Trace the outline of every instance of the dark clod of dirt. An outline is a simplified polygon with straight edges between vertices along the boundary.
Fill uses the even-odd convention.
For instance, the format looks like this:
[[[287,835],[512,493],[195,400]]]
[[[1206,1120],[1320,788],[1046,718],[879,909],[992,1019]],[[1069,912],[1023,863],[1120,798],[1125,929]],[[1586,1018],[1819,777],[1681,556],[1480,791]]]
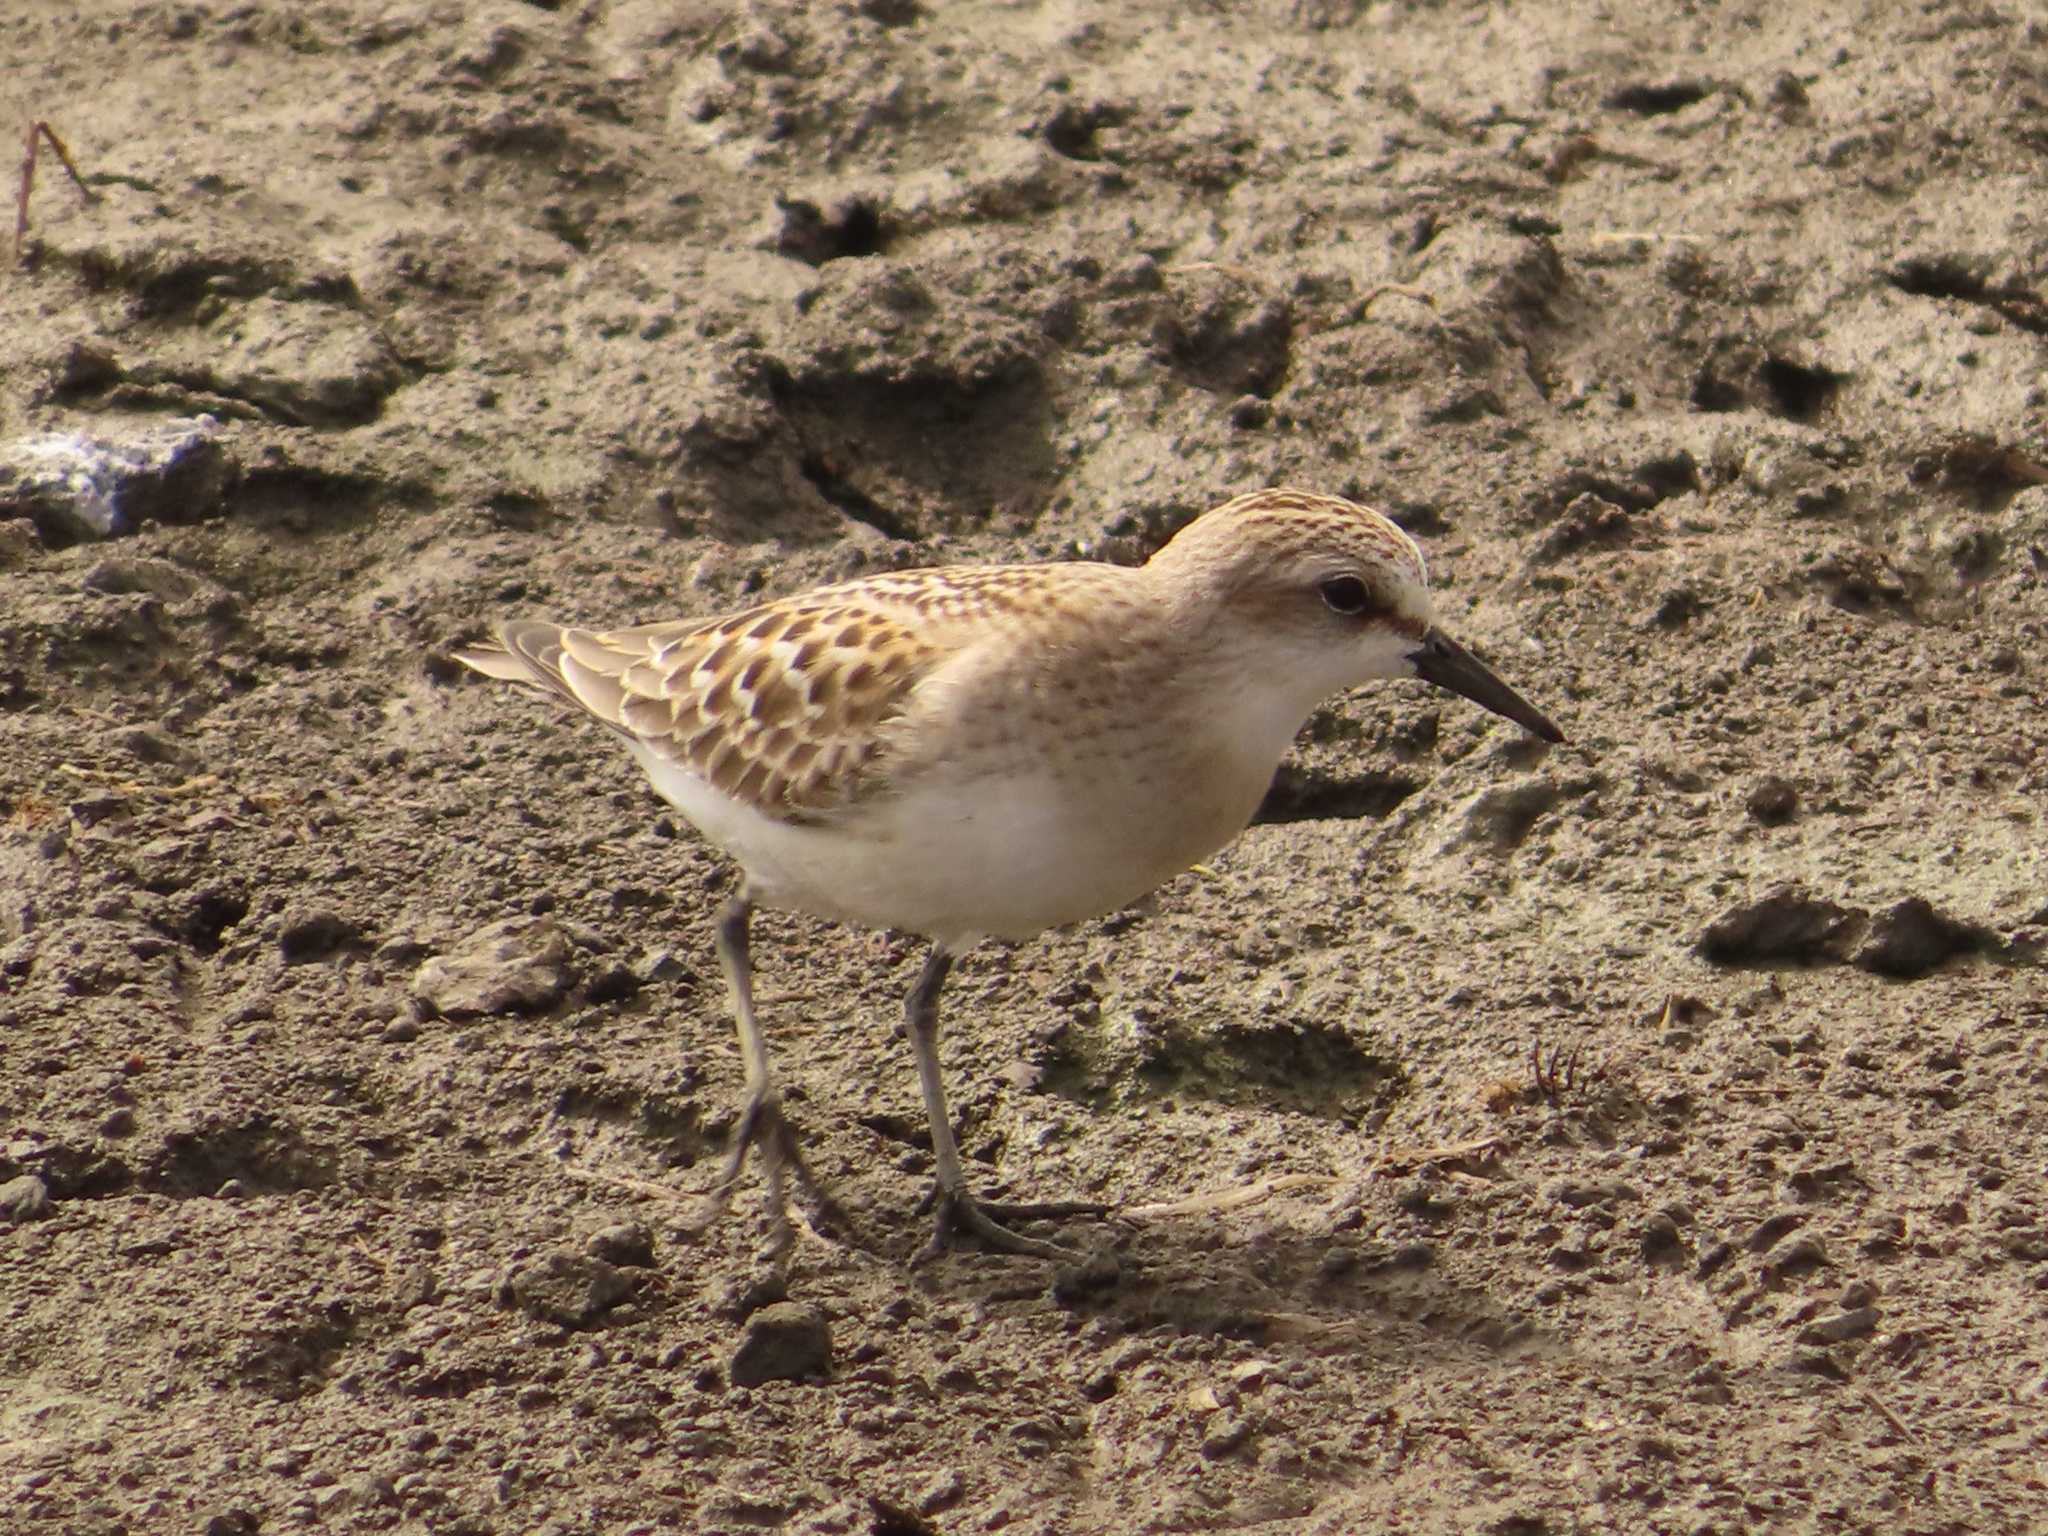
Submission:
[[[761,1309],[749,1318],[728,1370],[733,1386],[752,1387],[773,1380],[823,1379],[831,1366],[832,1342],[828,1321],[817,1309],[795,1302],[779,1302]]]
[[[1660,1212],[1647,1219],[1639,1230],[1638,1237],[1640,1253],[1645,1263],[1655,1266],[1675,1266],[1683,1262],[1686,1251],[1684,1240],[1676,1223],[1670,1215]]]
[[[631,1268],[655,1268],[655,1259],[652,1234],[644,1224],[632,1221],[623,1221],[605,1227],[591,1235],[586,1244],[589,1253],[595,1258],[614,1265]]]
[[[705,1303],[716,1315],[742,1322],[768,1306],[788,1300],[788,1277],[781,1268],[769,1267],[718,1276],[708,1290]]]
[[[1853,955],[1853,964],[1867,971],[1902,979],[1914,979],[1926,975],[1954,956],[1981,948],[1988,936],[1980,929],[1947,917],[1922,898],[1908,898],[1874,916],[1863,942]]]
[[[572,1252],[556,1251],[541,1255],[512,1273],[500,1288],[499,1300],[537,1320],[572,1329],[588,1328],[631,1293],[634,1283],[604,1259]]]
[[[359,927],[351,920],[324,907],[289,911],[280,932],[279,943],[281,956],[287,965],[308,963],[328,958],[340,951],[360,944],[363,938]]]
[[[622,1001],[640,990],[641,981],[628,964],[614,960],[604,963],[588,980],[583,989],[583,996],[589,1003],[602,1004]]]
[[[1746,799],[1746,807],[1750,816],[1763,826],[1778,826],[1790,821],[1797,812],[1799,797],[1796,788],[1784,778],[1774,775],[1761,779],[1752,789]]]
[[[1575,1209],[1597,1206],[1610,1207],[1639,1200],[1641,1194],[1635,1187],[1620,1179],[1590,1180],[1565,1178],[1546,1185],[1543,1192],[1547,1198]]]
[[[1811,1375],[1839,1383],[1848,1381],[1848,1374],[1829,1352],[1823,1349],[1802,1349],[1795,1352],[1786,1362],[1786,1368],[1795,1375]]]
[[[1204,1458],[1212,1460],[1219,1459],[1243,1448],[1253,1436],[1257,1425],[1243,1414],[1226,1412],[1218,1415],[1208,1426],[1201,1440],[1200,1451]]]
[[[1754,1228],[1745,1240],[1745,1244],[1752,1253],[1767,1253],[1783,1238],[1800,1227],[1805,1219],[1799,1212],[1785,1211],[1768,1216]]]
[[[1990,947],[1994,937],[1982,928],[1948,917],[1922,898],[1906,898],[1874,916],[1862,909],[1847,907],[1813,896],[1797,884],[1778,887],[1760,900],[1735,904],[1706,928],[1695,946],[1704,958],[1720,964],[1749,965],[1783,962],[1816,964],[1846,962],[1875,974],[1901,979],[1924,977],[1954,956]],[[1767,781],[1750,796],[1752,812],[1773,781]]]
[[[1590,491],[1586,491],[1573,498],[1545,533],[1533,555],[1540,564],[1554,562],[1583,549],[1595,547],[1611,547],[1630,542],[1637,523],[1631,510]]]
[[[1762,1277],[1767,1284],[1775,1284],[1825,1267],[1829,1261],[1825,1247],[1819,1238],[1809,1235],[1801,1235],[1772,1251],[1762,1267]]]
[[[559,924],[548,918],[512,918],[490,925],[467,938],[451,953],[430,958],[415,975],[413,995],[430,1013],[451,1017],[539,1012],[552,1006],[566,994],[572,982],[569,937]]]
[[[933,1514],[959,1501],[964,1489],[963,1479],[957,1469],[949,1467],[938,1471],[922,1485],[916,1496],[916,1509],[921,1514]]]
[[[85,591],[112,596],[142,594],[155,597],[174,605],[186,602],[200,592],[205,584],[201,578],[169,561],[128,555],[114,555],[97,561],[79,581]]]
[[[1080,1262],[1061,1266],[1052,1277],[1051,1290],[1055,1300],[1063,1304],[1071,1303],[1084,1297],[1114,1287],[1122,1277],[1122,1268],[1115,1255],[1106,1251],[1097,1251],[1089,1254]]]
[[[1807,963],[1843,960],[1864,925],[1864,914],[1811,895],[1798,885],[1779,886],[1760,900],[1736,903],[1710,924],[1697,942],[1697,951],[1711,962],[1735,965],[1789,961]]]

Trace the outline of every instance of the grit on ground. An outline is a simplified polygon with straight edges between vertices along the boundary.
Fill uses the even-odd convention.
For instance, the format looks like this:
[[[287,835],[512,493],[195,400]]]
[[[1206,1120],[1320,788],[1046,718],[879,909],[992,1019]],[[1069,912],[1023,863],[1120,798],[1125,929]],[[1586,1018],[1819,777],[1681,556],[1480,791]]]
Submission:
[[[2048,36],[2018,8],[1876,4],[1853,19],[1719,8],[1028,4],[70,5],[23,0],[0,19],[7,135],[49,122],[95,197],[83,199],[43,143],[24,250],[0,297],[0,1529],[919,1532],[2025,1532],[2048,1523],[2044,758]],[[1103,1200],[1121,1214],[1032,1229],[1118,1253],[1114,1285],[971,1248],[916,1266],[933,1154],[899,1016],[921,946],[763,912],[754,936],[762,1019],[807,1157],[852,1219],[764,1272],[755,1191],[702,1236],[686,1227],[731,1129],[742,1080],[712,937],[732,876],[600,735],[466,677],[451,656],[509,614],[609,625],[725,612],[843,578],[937,562],[1143,557],[1201,508],[1276,483],[1379,506],[1427,549],[1441,619],[1567,729],[1561,749],[1412,683],[1369,686],[1317,712],[1245,837],[1132,910],[958,964],[940,1050],[970,1181],[993,1197]],[[105,466],[119,495],[56,486],[52,466]]]

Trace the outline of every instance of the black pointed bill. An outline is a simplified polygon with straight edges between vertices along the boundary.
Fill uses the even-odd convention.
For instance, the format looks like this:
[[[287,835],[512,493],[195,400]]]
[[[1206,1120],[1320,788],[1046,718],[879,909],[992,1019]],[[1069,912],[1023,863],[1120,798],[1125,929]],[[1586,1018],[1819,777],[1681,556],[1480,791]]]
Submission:
[[[1409,656],[1419,678],[1457,694],[1518,724],[1539,737],[1554,744],[1565,740],[1560,729],[1470,652],[1436,628],[1427,630],[1421,646]]]

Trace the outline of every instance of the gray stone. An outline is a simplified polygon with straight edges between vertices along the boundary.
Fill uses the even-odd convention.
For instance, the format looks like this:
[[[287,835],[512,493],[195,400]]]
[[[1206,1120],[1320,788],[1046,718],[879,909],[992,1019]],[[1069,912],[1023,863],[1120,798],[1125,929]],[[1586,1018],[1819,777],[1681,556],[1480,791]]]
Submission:
[[[220,427],[213,417],[204,415],[133,427],[120,437],[104,437],[75,432],[41,434],[0,446],[0,517],[25,517],[34,523],[46,544],[66,544],[127,534],[145,520],[188,522],[217,511],[232,469],[215,436]]]

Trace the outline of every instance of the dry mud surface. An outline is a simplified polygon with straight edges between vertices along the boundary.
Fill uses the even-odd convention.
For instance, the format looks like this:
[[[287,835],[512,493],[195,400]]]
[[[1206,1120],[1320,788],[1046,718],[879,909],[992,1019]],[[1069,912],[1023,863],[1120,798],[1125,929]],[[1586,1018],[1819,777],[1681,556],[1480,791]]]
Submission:
[[[23,260],[0,286],[0,1528],[10,1531],[919,1532],[2024,1532],[2048,1529],[2048,1009],[2042,981],[2048,439],[2048,30],[2022,4],[1684,5],[861,3],[11,4],[0,15],[6,131],[48,118],[98,196],[85,202],[45,154]],[[1554,751],[1456,700],[1386,684],[1323,709],[1246,837],[1136,910],[962,964],[943,1051],[976,1177],[1014,1198],[1098,1197],[1127,1212],[1059,1229],[1119,1258],[1113,1285],[972,1251],[913,1269],[930,1153],[897,1012],[920,955],[913,941],[769,916],[757,937],[772,1037],[808,1147],[860,1227],[765,1275],[753,1189],[705,1236],[686,1231],[740,1085],[709,929],[731,876],[597,731],[454,669],[448,652],[511,613],[619,623],[721,611],[857,571],[972,559],[1141,556],[1202,507],[1273,481],[1353,494],[1398,516],[1430,549],[1446,618],[1571,732]],[[66,456],[120,472],[97,496],[43,472]],[[1535,1041],[1578,1059],[1544,1090],[1528,1064]]]

